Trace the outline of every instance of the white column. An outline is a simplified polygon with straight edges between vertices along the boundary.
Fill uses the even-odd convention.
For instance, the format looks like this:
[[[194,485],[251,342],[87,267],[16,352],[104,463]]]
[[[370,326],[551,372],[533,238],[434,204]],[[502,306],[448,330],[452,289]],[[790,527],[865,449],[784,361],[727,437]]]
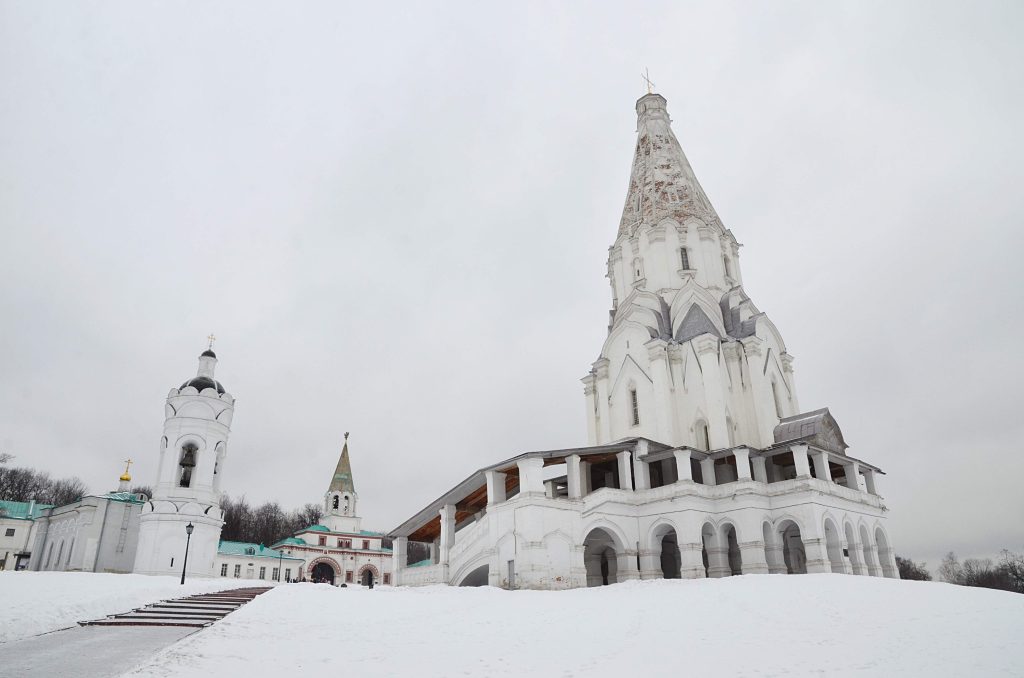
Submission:
[[[846,476],[846,485],[848,488],[860,491],[859,482],[860,469],[859,462],[855,461],[851,461],[845,468]]]
[[[752,480],[749,456],[749,449],[744,447],[734,449],[733,454],[735,459],[737,471],[737,478],[739,481]]]
[[[544,495],[543,474],[544,459],[538,458],[529,458],[518,461],[520,490],[520,496],[525,496],[529,494]]]
[[[392,559],[392,565],[393,571],[392,576],[394,585],[397,586],[401,585],[403,572],[406,567],[407,555],[407,545],[408,541],[407,537],[397,537],[393,543],[394,549]]]
[[[650,489],[651,485],[649,464],[641,459],[639,453],[635,451],[633,457],[633,469],[635,485],[635,490],[641,490]]]
[[[792,452],[795,464],[797,478],[810,478],[810,468],[807,454],[808,446],[804,443],[790,446]]]
[[[772,530],[765,536],[768,540],[765,545],[766,560],[768,565],[770,574],[788,574],[783,551],[784,547],[780,534]]]
[[[876,475],[874,470],[866,467],[863,472],[867,492],[873,495],[878,495],[876,483]]]
[[[706,578],[706,572],[704,567],[702,554],[704,545],[700,542],[693,543],[683,543],[679,544],[681,568],[681,577],[687,579]]]
[[[612,441],[611,424],[611,407],[609,399],[609,361],[603,357],[593,364],[596,371],[596,390],[598,419],[596,427],[598,445]]]
[[[620,489],[632,491],[633,490],[631,454],[628,450],[617,453],[619,481]]]
[[[754,479],[758,482],[767,484],[768,482],[765,457],[757,456],[752,459]]]
[[[815,474],[818,479],[831,482],[833,480],[830,469],[827,452],[820,450],[815,450],[812,454],[814,466]]]
[[[703,484],[711,486],[717,485],[714,467],[714,460],[709,457],[707,457],[700,462],[702,474]]]
[[[567,478],[569,498],[575,500],[579,499],[583,496],[582,493],[581,460],[579,455],[573,454],[566,458]]]
[[[677,469],[678,482],[693,482],[691,463],[691,451],[687,449],[682,450],[674,450],[673,452]]]
[[[447,566],[449,562],[449,554],[455,538],[455,523],[456,507],[452,504],[446,504],[439,511],[441,520],[440,529],[439,561],[442,565]],[[447,584],[447,576],[445,576],[445,581]]]
[[[485,471],[487,491],[487,505],[491,506],[502,503],[506,500],[506,474],[496,471]]]
[[[753,541],[751,542],[744,542],[739,544],[741,556],[741,568],[742,574],[769,574],[769,567],[766,559],[765,544],[761,541]]]

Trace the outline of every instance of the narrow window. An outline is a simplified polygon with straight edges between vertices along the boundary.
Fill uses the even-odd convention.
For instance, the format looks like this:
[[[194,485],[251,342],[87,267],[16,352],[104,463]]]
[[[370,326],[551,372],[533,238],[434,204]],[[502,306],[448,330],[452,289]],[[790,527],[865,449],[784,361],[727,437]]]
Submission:
[[[259,576],[257,577],[261,580],[265,579],[266,570],[266,566],[261,566],[259,572]],[[276,573],[276,569],[275,567],[275,571]]]
[[[290,583],[291,579],[291,569],[286,567],[285,572],[285,581]]]
[[[367,540],[363,540],[362,543],[362,549],[367,551],[370,547],[369,546],[369,541]]]
[[[336,511],[339,507],[339,498],[336,494],[333,498],[332,504],[332,508]]]
[[[783,418],[781,401],[778,390],[777,382],[773,379],[771,383],[774,403],[777,416],[779,419]]]
[[[698,449],[705,451],[709,451],[709,430],[707,424],[704,420],[699,420],[695,426],[696,444]]]
[[[350,571],[348,571],[345,578],[347,583],[352,583],[353,581],[353,573]]]
[[[226,577],[227,576],[228,568],[228,564],[224,562],[221,566],[220,576],[222,577]]]
[[[632,425],[636,426],[640,424],[639,416],[638,397],[636,389],[630,389],[632,419]]]
[[[515,589],[515,573],[514,560],[507,561],[508,577],[508,589]]]
[[[339,538],[337,541],[337,545],[339,548],[343,548],[344,546],[344,540],[343,540]]]
[[[172,557],[170,561],[170,567],[172,567],[173,569],[174,563],[174,557]]]
[[[182,448],[181,458],[179,464],[180,473],[179,480],[179,487],[187,488],[191,486],[192,472],[196,465],[196,460],[198,448],[194,443],[186,443]]]
[[[280,579],[280,572],[279,568],[274,567],[272,571],[272,580],[275,581],[279,581]]]
[[[687,248],[684,247],[680,249],[681,267],[685,270],[689,270],[690,266],[688,258],[688,253]]]
[[[390,574],[388,573],[384,573],[383,577],[383,581],[384,585],[390,585]]]
[[[318,545],[323,546],[327,545],[326,544],[326,537],[322,536],[318,538]]]
[[[236,564],[234,568],[234,573],[233,571],[234,578],[240,578],[241,570],[241,566],[240,564]]]

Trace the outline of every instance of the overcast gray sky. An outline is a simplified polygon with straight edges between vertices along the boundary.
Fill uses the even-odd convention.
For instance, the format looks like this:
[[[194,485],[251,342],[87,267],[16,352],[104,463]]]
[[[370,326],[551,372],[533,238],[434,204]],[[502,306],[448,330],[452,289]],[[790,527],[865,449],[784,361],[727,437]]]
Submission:
[[[1022,296],[1024,14],[1021,3],[505,3],[502,9],[456,3],[283,3],[1,2],[0,16],[0,449],[55,475],[78,475],[95,491],[112,489],[128,455],[138,483],[153,482],[166,392],[194,374],[207,333],[217,334],[218,376],[237,399],[225,488],[232,494],[291,506],[321,500],[347,430],[365,526],[389,530],[476,468],[517,453],[586,443],[581,379],[600,350],[611,300],[604,267],[624,201],[644,66],[667,99],[677,135],[720,216],[740,241],[746,291],[779,327],[793,355],[802,409],[830,406],[856,456],[881,465],[896,551],[932,565],[950,548],[966,556],[1024,548],[1021,316]]]

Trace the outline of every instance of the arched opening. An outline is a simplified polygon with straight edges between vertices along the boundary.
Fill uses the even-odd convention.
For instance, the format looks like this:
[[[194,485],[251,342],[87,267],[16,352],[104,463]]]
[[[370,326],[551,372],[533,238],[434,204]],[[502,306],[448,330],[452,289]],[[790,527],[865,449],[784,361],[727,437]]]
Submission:
[[[586,568],[588,587],[608,585],[617,582],[618,562],[617,564],[618,554],[614,537],[607,531],[601,528],[595,528],[588,535],[584,541],[584,560]]]
[[[790,519],[780,524],[779,531],[782,541],[784,562],[788,574],[806,574],[806,555],[799,527]]]
[[[826,548],[832,573],[846,573],[845,563],[844,561],[840,536],[837,528],[831,519],[827,518],[824,521],[824,528],[826,543]]]
[[[736,531],[734,526],[728,523],[723,526],[723,538],[727,551],[727,557],[730,575],[737,575],[742,574],[742,561]]]
[[[867,570],[863,558],[863,553],[860,545],[857,541],[855,531],[850,523],[846,522],[844,529],[847,545],[847,551],[851,565],[852,570],[854,575],[867,575]]]
[[[335,572],[332,566],[325,562],[319,562],[314,565],[310,572],[310,578],[313,583],[327,583],[333,585],[335,582]]]
[[[182,447],[179,464],[179,487],[187,488],[191,487],[191,483],[193,471],[197,464],[197,459],[198,447],[195,443],[187,442]]]
[[[656,542],[660,544],[661,551],[660,558],[660,565],[663,578],[668,579],[677,579],[681,578],[681,557],[679,549],[678,539],[676,531],[671,528],[667,528]]]
[[[489,583],[489,565],[485,564],[473,570],[467,575],[463,579],[459,585],[461,587],[476,587],[487,586]]]
[[[374,574],[373,570],[369,569],[364,570],[361,577],[361,585],[368,587],[372,587],[374,584]]]
[[[706,420],[700,419],[695,423],[694,428],[696,439],[696,448],[703,451],[709,451],[709,430]]]
[[[334,495],[332,499],[332,509],[335,510],[339,509],[339,503],[340,499],[338,495]]]
[[[891,578],[898,578],[898,571],[894,566],[894,559],[887,539],[881,527],[875,529],[875,539],[877,547],[877,552],[881,567],[883,576]]]

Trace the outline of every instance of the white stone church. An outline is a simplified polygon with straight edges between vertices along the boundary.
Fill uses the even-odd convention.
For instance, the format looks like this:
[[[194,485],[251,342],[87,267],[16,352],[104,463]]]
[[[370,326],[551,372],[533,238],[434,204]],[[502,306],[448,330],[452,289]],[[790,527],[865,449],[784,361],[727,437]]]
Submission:
[[[886,507],[878,491],[879,468],[850,454],[839,426],[827,409],[800,411],[790,355],[777,327],[755,306],[743,287],[738,242],[717,216],[672,131],[664,97],[650,93],[637,101],[638,133],[626,203],[607,261],[613,304],[607,338],[584,381],[588,447],[527,453],[482,468],[395,529],[395,584],[493,585],[508,588],[557,589],[607,584],[638,578],[720,577],[738,574],[827,572],[898,577],[886,523]],[[431,558],[407,564],[408,541],[429,543]]]

